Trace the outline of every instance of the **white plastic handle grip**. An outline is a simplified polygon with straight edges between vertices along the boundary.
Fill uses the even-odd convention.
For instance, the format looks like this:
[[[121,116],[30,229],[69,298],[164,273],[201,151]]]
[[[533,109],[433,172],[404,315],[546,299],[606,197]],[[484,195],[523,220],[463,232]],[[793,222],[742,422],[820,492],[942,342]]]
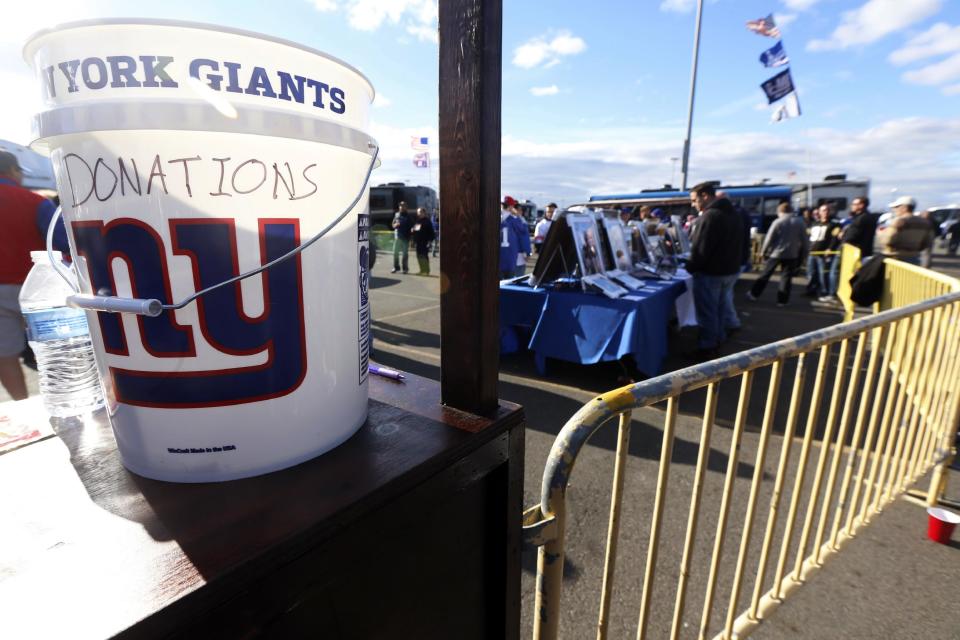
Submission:
[[[112,312],[117,313],[130,313],[152,317],[157,317],[163,312],[163,306],[160,300],[154,299],[127,298],[110,296],[96,296],[88,294],[75,294],[67,297],[67,304],[72,307],[88,310]]]

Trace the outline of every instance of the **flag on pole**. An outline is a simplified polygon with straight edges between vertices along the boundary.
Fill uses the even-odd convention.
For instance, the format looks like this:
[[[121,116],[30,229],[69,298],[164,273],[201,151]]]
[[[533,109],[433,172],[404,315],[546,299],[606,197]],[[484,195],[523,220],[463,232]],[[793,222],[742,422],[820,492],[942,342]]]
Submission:
[[[428,137],[419,137],[411,136],[411,148],[417,150],[427,150],[429,147],[428,141]]]
[[[785,65],[789,63],[789,59],[784,49],[782,42],[777,42],[774,46],[762,53],[760,57],[760,62],[766,67],[776,68]]]
[[[770,104],[779,100],[795,90],[789,68],[761,83],[761,87],[765,93]]]
[[[796,92],[790,92],[785,98],[773,111],[771,118],[771,123],[777,122],[794,117],[798,117],[802,114]]]
[[[745,23],[747,28],[757,34],[775,38],[779,38],[781,34],[774,21],[773,14],[770,14],[764,18],[748,21]]]
[[[413,164],[418,168],[429,168],[430,166],[429,152],[424,151],[420,153],[416,153],[413,158]]]

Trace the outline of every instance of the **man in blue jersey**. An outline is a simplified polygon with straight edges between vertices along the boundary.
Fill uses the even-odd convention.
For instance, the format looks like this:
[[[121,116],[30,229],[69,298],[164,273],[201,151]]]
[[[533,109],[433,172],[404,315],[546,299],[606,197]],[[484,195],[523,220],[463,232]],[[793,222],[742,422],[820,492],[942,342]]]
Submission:
[[[517,201],[510,196],[505,196],[502,205],[500,229],[500,249],[499,270],[501,279],[508,279],[524,274],[526,266],[526,256],[531,255],[531,247],[528,226],[520,215]]]

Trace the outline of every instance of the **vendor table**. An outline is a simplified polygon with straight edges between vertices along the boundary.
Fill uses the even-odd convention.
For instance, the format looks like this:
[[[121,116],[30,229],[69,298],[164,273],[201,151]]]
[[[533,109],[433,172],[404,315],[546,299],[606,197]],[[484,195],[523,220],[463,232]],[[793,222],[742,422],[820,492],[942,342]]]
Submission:
[[[0,636],[11,639],[30,638],[516,638],[519,629],[520,535],[522,505],[523,417],[520,407],[502,402],[493,418],[478,417],[440,406],[438,384],[410,375],[405,384],[370,376],[370,418],[355,436],[329,453],[292,468],[259,477],[222,483],[176,484],[146,480],[122,468],[111,432],[103,419],[54,423],[58,435],[0,456]]]
[[[668,326],[677,298],[687,290],[682,277],[671,280],[647,280],[645,288],[616,299],[607,298],[603,294],[506,284],[500,287],[500,313],[501,353],[516,352],[524,346],[534,352],[537,369],[544,373],[547,357],[583,364],[618,360],[626,355],[632,355],[640,372],[651,377],[659,374],[667,351]]]

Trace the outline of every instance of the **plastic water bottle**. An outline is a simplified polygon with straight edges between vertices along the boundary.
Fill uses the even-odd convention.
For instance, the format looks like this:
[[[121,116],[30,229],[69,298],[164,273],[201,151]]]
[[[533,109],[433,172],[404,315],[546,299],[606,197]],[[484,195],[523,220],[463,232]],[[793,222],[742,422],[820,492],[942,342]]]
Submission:
[[[45,251],[34,251],[30,253],[34,264],[21,289],[19,301],[26,322],[28,341],[36,357],[38,367],[40,392],[47,412],[54,417],[81,416],[103,407],[104,402],[87,322],[84,311],[66,306],[66,298],[74,292],[55,270]],[[62,260],[60,252],[53,252],[53,259]]]

